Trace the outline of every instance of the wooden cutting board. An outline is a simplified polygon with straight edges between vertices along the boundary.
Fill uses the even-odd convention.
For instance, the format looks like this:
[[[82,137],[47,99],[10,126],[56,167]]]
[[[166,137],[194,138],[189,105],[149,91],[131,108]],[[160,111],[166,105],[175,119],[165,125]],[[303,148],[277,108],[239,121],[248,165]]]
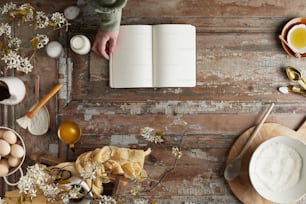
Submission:
[[[251,183],[248,172],[250,158],[257,147],[263,142],[273,137],[278,136],[289,136],[300,140],[306,143],[306,120],[300,127],[297,131],[291,129],[276,123],[265,123],[259,131],[257,135],[253,141],[250,147],[245,154],[242,161],[242,166],[240,174],[235,180],[228,182],[230,187],[232,191],[238,199],[242,202],[246,204],[272,204],[273,202],[267,200],[262,197],[256,192]],[[243,145],[245,145],[254,128],[254,126],[245,131],[235,142],[230,150],[227,160],[227,162],[231,160],[235,157],[241,152]]]

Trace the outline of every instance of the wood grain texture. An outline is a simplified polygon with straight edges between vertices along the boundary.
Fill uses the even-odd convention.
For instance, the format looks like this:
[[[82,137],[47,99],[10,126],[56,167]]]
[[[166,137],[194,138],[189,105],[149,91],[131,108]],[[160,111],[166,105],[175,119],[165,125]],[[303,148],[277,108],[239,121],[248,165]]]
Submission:
[[[30,159],[31,153],[41,152],[73,161],[82,152],[106,145],[114,145],[133,148],[152,148],[152,155],[145,161],[145,168],[153,179],[158,179],[163,172],[171,167],[173,159],[170,147],[182,145],[183,155],[176,168],[163,182],[164,189],[160,186],[153,191],[141,196],[144,198],[157,200],[161,203],[182,203],[186,202],[203,203],[241,203],[223,177],[224,167],[232,146],[246,130],[256,124],[258,114],[264,110],[269,103],[275,102],[276,106],[268,119],[267,123],[276,123],[289,129],[295,130],[305,121],[306,111],[305,98],[294,94],[283,95],[277,91],[277,87],[294,84],[287,79],[284,68],[288,66],[298,67],[305,71],[305,59],[297,59],[286,54],[277,38],[286,22],[295,17],[302,16],[306,13],[306,3],[302,1],[278,0],[214,0],[210,1],[196,0],[173,0],[165,1],[145,0],[130,0],[123,11],[122,24],[190,23],[196,26],[197,32],[197,86],[193,88],[129,89],[111,89],[108,85],[108,62],[91,53],[84,56],[74,54],[69,47],[69,39],[76,34],[85,34],[93,41],[101,18],[88,6],[81,3],[84,1],[67,0],[63,1],[25,0],[45,12],[61,11],[68,6],[78,4],[81,9],[81,15],[72,22],[68,33],[54,32],[50,39],[60,41],[65,47],[64,57],[59,59],[50,59],[42,49],[35,55],[35,72],[25,75],[7,70],[1,64],[1,71],[6,75],[16,75],[26,83],[27,94],[22,103],[12,107],[0,106],[0,124],[13,128],[23,136],[27,146],[28,155],[24,167],[33,163]],[[51,118],[51,126],[47,134],[42,136],[34,136],[17,126],[14,120],[25,114],[35,101],[34,90],[35,73],[41,77],[40,95],[43,96],[60,80],[66,83],[66,89],[50,101],[47,105]],[[72,153],[64,144],[59,142],[56,134],[59,123],[67,120],[73,120],[80,124],[82,131],[82,138],[76,145],[76,152]],[[167,132],[165,145],[153,145],[146,142],[140,135],[140,129],[147,126]],[[119,187],[118,192],[123,199],[135,199],[128,193],[133,183]],[[23,26],[16,26],[15,32],[25,38],[33,34],[33,30]],[[1,196],[7,187],[1,181]],[[28,54],[28,47],[24,46],[24,52]],[[3,0],[0,4],[10,1]],[[299,203],[306,203],[303,199]]]

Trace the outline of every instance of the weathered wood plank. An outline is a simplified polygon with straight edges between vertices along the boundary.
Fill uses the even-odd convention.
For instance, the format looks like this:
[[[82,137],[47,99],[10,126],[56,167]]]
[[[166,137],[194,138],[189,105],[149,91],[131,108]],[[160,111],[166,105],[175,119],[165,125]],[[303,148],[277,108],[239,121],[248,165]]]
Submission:
[[[280,94],[277,89],[280,86],[291,84],[284,71],[284,67],[291,66],[298,67],[305,69],[302,60],[287,56],[281,47],[280,43],[273,34],[231,34],[199,34],[197,37],[197,84],[196,88],[172,88],[150,89],[110,89],[108,83],[108,66],[103,59],[98,59],[96,55],[92,54],[90,58],[76,56],[72,54],[72,60],[74,63],[74,78],[73,99],[78,100],[82,98],[105,101],[134,101],[167,100],[167,98],[182,100],[243,100],[247,101],[262,100],[269,101],[278,99],[289,100],[300,100],[301,96],[289,95],[284,96]]]
[[[302,68],[305,72],[304,61],[288,56],[283,50],[277,37],[286,22],[296,16],[303,16],[306,10],[305,3],[301,1],[273,0],[236,1],[232,0],[213,1],[193,0],[178,0],[164,1],[146,0],[142,1],[130,0],[123,12],[122,24],[190,23],[197,27],[197,88],[129,89],[111,89],[108,85],[108,63],[94,55],[80,56],[70,52],[68,41],[72,35],[82,33],[93,39],[99,24],[99,16],[89,6],[81,5],[82,12],[78,19],[73,21],[67,36],[53,36],[52,40],[60,40],[65,46],[67,61],[73,63],[71,100],[53,98],[47,105],[51,116],[51,129],[45,136],[33,136],[16,125],[15,118],[21,117],[34,104],[34,75],[40,73],[42,81],[40,95],[44,96],[58,81],[58,60],[48,58],[42,49],[35,58],[36,73],[28,75],[18,75],[26,84],[28,94],[22,103],[12,108],[0,106],[0,115],[9,114],[8,118],[0,118],[0,123],[15,127],[23,136],[27,144],[28,153],[43,151],[54,155],[54,147],[59,146],[59,156],[66,156],[66,150],[69,161],[75,159],[80,153],[105,145],[113,145],[134,148],[143,148],[152,147],[152,155],[146,160],[145,168],[153,178],[157,179],[172,163],[171,147],[182,145],[184,155],[173,173],[168,176],[163,183],[168,191],[158,188],[154,191],[143,196],[143,198],[156,199],[161,203],[180,203],[187,201],[198,203],[240,203],[230,191],[222,175],[225,159],[232,144],[244,131],[255,124],[260,114],[271,102],[275,102],[276,106],[268,120],[295,129],[305,120],[305,98],[292,94],[284,95],[277,92],[277,87],[292,84],[287,78],[283,69],[288,65]],[[67,146],[59,141],[56,134],[58,123],[66,120],[73,120],[79,123],[82,129],[82,138],[76,145],[76,152],[67,151]],[[147,126],[167,132],[167,143],[163,146],[149,144],[139,135],[140,129]],[[37,8],[47,12],[62,11],[67,5],[82,4],[82,1],[69,0],[65,1],[57,0],[51,1],[25,0],[34,4]],[[133,199],[128,193],[131,186],[121,186],[121,197]],[[34,32],[28,28],[17,28],[17,33],[23,33],[25,38]],[[27,159],[26,164],[32,163]],[[4,0],[0,4],[10,1]],[[185,121],[188,125],[182,125]]]

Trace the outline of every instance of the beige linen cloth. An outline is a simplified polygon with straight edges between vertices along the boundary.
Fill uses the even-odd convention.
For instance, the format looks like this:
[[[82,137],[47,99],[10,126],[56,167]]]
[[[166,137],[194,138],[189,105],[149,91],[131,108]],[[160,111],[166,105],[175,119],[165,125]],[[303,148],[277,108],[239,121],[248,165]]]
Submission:
[[[125,148],[121,148],[113,146],[104,146],[104,147],[95,149],[95,150],[83,153],[77,158],[75,162],[63,162],[53,167],[55,167],[70,171],[72,176],[76,176],[80,177],[81,173],[85,170],[92,169],[96,164],[99,167],[96,170],[96,174],[94,179],[85,179],[85,181],[92,190],[92,192],[96,198],[103,193],[103,183],[113,182],[119,174],[127,178],[132,179],[142,180],[147,178],[147,172],[143,169],[144,161],[145,157],[151,153],[151,149],[150,148],[145,151]],[[49,204],[46,198],[42,195],[35,198],[31,200],[21,201],[19,191],[15,190],[16,191],[10,191],[5,193],[5,199],[8,204],[14,204],[18,203],[27,204]],[[55,203],[63,203],[61,202],[52,202]]]

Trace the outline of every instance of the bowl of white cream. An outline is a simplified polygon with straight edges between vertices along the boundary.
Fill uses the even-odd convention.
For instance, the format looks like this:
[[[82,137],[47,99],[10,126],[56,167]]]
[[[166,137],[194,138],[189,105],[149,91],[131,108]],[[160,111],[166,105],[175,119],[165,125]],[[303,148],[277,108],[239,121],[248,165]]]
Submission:
[[[257,147],[251,158],[249,166],[249,174],[251,182],[254,188],[263,198],[276,203],[288,203],[296,201],[302,197],[306,192],[306,146],[303,142],[288,136],[276,136],[264,142]]]

